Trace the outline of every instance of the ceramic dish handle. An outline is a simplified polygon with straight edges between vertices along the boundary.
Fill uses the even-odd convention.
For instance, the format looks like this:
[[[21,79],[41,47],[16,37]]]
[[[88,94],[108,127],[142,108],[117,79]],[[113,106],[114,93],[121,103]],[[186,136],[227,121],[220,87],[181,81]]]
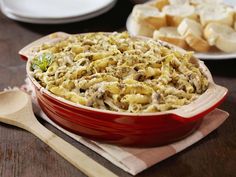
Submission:
[[[44,43],[51,43],[49,44],[55,43],[66,38],[70,36],[69,34],[62,32],[56,32],[51,34],[50,34],[35,41],[29,44],[19,51],[19,54],[23,60],[26,60],[32,56],[33,56],[38,47]]]
[[[200,96],[197,100],[193,101],[191,104],[181,107],[181,108],[174,111],[172,113],[179,116],[183,118],[198,118],[208,113],[213,110],[223,102],[223,101],[226,97],[228,90],[227,88],[211,83],[210,83],[209,87],[204,94]]]

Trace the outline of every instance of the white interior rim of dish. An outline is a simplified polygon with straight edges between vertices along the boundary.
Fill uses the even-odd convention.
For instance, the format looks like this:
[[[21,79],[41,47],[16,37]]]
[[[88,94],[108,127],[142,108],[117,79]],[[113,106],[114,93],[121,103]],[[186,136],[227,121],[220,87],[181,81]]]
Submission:
[[[114,3],[115,0],[95,0],[97,1],[89,0],[69,0],[71,1],[63,0],[49,0],[45,1],[37,0],[31,1],[33,0],[22,0],[18,1],[14,0],[1,0],[1,6],[3,6],[8,9],[9,12],[18,16],[28,18],[45,19],[71,18],[88,14],[98,11]]]

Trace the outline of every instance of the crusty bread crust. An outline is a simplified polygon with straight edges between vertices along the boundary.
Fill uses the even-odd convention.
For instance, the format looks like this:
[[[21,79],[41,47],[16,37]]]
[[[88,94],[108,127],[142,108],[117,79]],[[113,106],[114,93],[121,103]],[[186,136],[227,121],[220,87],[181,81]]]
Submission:
[[[209,23],[204,30],[204,35],[206,39],[207,39],[209,44],[214,45],[219,49],[225,52],[232,52],[236,51],[236,31],[232,28],[226,25],[215,23]]]
[[[157,9],[161,11],[163,8],[165,6],[169,4],[169,0],[155,0],[157,1],[153,2],[153,4]]]
[[[201,52],[205,52],[209,51],[210,47],[210,46],[207,41],[202,38],[198,36],[196,36],[192,33],[191,32],[187,32],[184,37],[185,37],[185,39],[188,45],[195,50]]]
[[[172,27],[164,27],[159,30],[155,30],[153,34],[153,38],[156,39],[157,39],[171,43],[185,49],[189,49],[189,47],[185,41],[185,40],[182,36],[181,37],[178,33],[176,28]],[[171,28],[171,30],[168,30],[168,28]],[[165,35],[168,34],[170,35]],[[174,31],[173,29],[174,29],[175,29]],[[172,29],[173,31],[172,33]]]
[[[167,25],[166,19],[165,15],[161,15],[163,16],[149,17],[143,19],[144,23],[146,23],[146,25],[150,25],[148,26],[155,28],[153,29],[158,29],[162,27]]]
[[[200,24],[192,20],[188,19],[184,19],[178,27],[178,29],[177,29],[179,33],[180,34],[182,35],[189,46],[195,50],[201,52],[207,52],[210,48],[210,46],[207,41],[203,39],[202,34],[202,28]]]
[[[165,41],[180,47],[184,49],[189,49],[189,46],[187,44],[184,39],[176,38],[166,37],[162,36],[164,37],[159,37],[160,40]]]
[[[177,27],[182,21],[185,17],[178,16],[177,14],[176,16],[168,15],[167,13],[166,18],[166,19],[168,26],[172,26]],[[196,14],[194,14],[191,16],[186,17],[197,21],[198,19]]]

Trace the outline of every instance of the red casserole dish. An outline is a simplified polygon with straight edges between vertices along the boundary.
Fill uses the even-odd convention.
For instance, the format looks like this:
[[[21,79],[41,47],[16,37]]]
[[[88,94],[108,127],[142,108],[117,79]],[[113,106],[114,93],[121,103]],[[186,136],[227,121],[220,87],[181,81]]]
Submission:
[[[227,93],[227,89],[221,86],[215,84],[209,71],[202,61],[195,59],[194,60],[203,70],[203,72],[207,75],[209,82],[209,88],[197,99],[191,103],[180,108],[164,112],[148,113],[123,113],[98,109],[79,105],[66,100],[53,94],[40,85],[31,74],[30,69],[31,63],[28,59],[26,69],[27,75],[34,86],[39,104],[48,117],[64,128],[79,135],[98,141],[115,144],[129,146],[153,146],[166,144],[184,138],[196,130],[201,123],[203,116],[210,112],[222,103]],[[52,43],[65,38],[69,36],[69,34],[58,32],[53,34],[53,39],[48,36],[42,38],[24,47],[19,53],[22,59],[26,60],[32,56],[34,52],[34,48],[46,42]],[[183,50],[178,48],[174,46],[176,50]],[[165,43],[164,44],[173,47],[172,45]]]

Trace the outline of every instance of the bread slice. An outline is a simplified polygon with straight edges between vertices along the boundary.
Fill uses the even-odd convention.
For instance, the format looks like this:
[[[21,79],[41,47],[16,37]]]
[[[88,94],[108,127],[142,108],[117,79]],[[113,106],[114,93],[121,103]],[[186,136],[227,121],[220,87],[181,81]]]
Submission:
[[[196,20],[197,20],[197,14],[195,14],[195,12],[194,7],[186,4],[177,4],[173,5],[168,5],[163,8],[163,13],[167,14],[166,15],[167,22],[168,26],[173,26],[177,27],[181,22],[184,18],[190,18]]]
[[[152,4],[159,10],[161,11],[163,8],[165,6],[169,4],[169,0],[155,0]]]
[[[177,28],[175,27],[163,27],[158,30],[155,30],[153,34],[153,38],[156,39],[157,39],[171,43],[185,49],[188,49],[189,48],[186,42],[185,41],[184,37],[183,37],[177,32]]]
[[[187,32],[188,33],[190,31],[192,33],[196,36],[200,36],[201,38],[202,34],[202,28],[201,24],[193,20],[186,18],[185,18],[178,27],[177,30],[178,31],[180,35],[185,36]]]
[[[210,46],[207,41],[203,39],[203,30],[201,24],[193,20],[187,18],[183,20],[178,27],[177,30],[181,36],[183,36],[188,45],[191,47],[195,50],[201,52],[207,52],[210,48]]]
[[[234,16],[233,8],[226,5],[220,4],[214,4],[208,3],[210,4],[203,4],[199,5],[196,7],[196,11],[200,16],[200,21],[203,26],[205,26],[209,23],[214,22],[225,24],[229,26],[233,26]]]
[[[150,5],[146,5],[146,4],[143,5],[139,4],[134,7],[132,13],[132,18],[138,22],[139,23],[143,25],[147,25],[148,26],[147,28],[159,29],[161,27],[166,26],[166,18],[165,14],[161,12],[156,8]]]
[[[132,17],[131,15],[130,24],[129,23],[130,27],[129,31],[131,34],[136,36],[137,35],[151,37],[153,36],[153,33],[155,29],[154,28],[149,26],[150,25],[145,25],[142,23],[140,23],[136,20],[132,18]]]
[[[236,31],[232,28],[226,25],[217,23],[209,23],[204,30],[204,35],[210,45],[214,45],[219,49],[225,52],[236,52]]]

